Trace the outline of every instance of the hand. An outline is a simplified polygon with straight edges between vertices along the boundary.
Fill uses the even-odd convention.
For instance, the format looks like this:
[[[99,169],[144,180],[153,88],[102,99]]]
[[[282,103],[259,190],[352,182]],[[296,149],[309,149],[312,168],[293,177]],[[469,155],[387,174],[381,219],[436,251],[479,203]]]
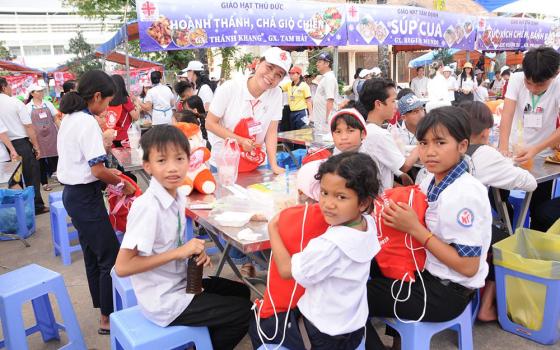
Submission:
[[[205,241],[197,238],[193,238],[185,244],[181,246],[176,249],[176,255],[175,260],[184,260],[189,258],[193,255],[198,255],[204,252],[204,245]]]
[[[127,196],[133,195],[136,191],[136,189],[134,185],[131,182],[124,180],[123,181],[124,184],[123,193]]]
[[[276,165],[271,165],[271,170],[272,170],[274,174],[281,174],[285,173],[285,169],[280,167]]]
[[[253,148],[257,146],[252,139],[244,138],[240,138],[239,142],[238,142],[244,152],[250,152],[254,149]]]
[[[36,159],[40,159],[41,153],[39,147],[35,147],[34,145],[33,149],[35,154]]]
[[[393,200],[389,200],[389,205],[385,207],[383,211],[382,216],[388,226],[396,229],[403,232],[408,233],[414,236],[420,226],[422,226],[416,214],[412,208],[405,203],[399,202],[397,205]]]
[[[203,252],[198,255],[196,261],[198,266],[202,265],[205,267],[211,267],[212,265],[210,257],[203,251]]]
[[[414,182],[410,176],[406,173],[403,173],[400,175],[401,183],[403,186],[407,186],[414,185]]]
[[[537,155],[538,151],[536,147],[535,146],[531,146],[526,148],[521,148],[517,150],[515,156],[514,161],[520,164],[522,164],[532,159]]]
[[[505,145],[507,146],[502,146],[500,145],[498,149],[501,154],[505,157],[507,158],[511,158],[513,154],[509,150],[507,144]]]
[[[20,157],[16,150],[14,149],[12,150],[10,150],[10,154],[12,161],[16,161],[20,159]]]
[[[119,176],[123,173],[117,169],[113,168],[108,168],[108,171],[112,174],[116,176]]]

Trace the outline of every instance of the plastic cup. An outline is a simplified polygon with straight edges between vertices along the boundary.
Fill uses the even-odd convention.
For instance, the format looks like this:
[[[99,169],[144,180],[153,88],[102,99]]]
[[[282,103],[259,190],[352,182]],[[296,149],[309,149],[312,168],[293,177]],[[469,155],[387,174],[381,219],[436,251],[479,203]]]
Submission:
[[[533,169],[534,162],[532,158],[527,161],[523,163],[521,163],[518,165],[524,169],[529,171]]]

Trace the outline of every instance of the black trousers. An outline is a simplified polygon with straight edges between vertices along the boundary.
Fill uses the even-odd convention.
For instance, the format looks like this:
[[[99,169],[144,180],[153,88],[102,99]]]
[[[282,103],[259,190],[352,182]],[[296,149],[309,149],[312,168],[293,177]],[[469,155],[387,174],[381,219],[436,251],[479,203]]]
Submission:
[[[22,158],[22,171],[25,182],[25,186],[34,186],[35,195],[34,199],[36,211],[43,209],[45,205],[41,196],[40,169],[39,163],[35,156],[34,150],[32,145],[28,138],[24,138],[11,141],[16,151]]]
[[[51,157],[41,158],[39,159],[40,171],[40,183],[43,185],[48,184],[48,178],[55,172],[56,172],[58,161],[58,156],[55,156]]]
[[[444,322],[455,318],[463,312],[475,293],[454,283],[446,285],[425,270],[422,274],[425,285],[427,297],[425,314],[422,321],[431,322]],[[391,293],[391,286],[395,280],[379,276],[375,274],[367,284],[367,293],[370,317],[395,317],[394,306],[394,300]],[[417,275],[416,282],[412,284],[410,296],[406,302],[398,302],[396,310],[400,319],[416,320],[421,316],[424,306],[424,292],[420,280]],[[366,326],[366,349],[383,349],[380,339],[372,325],[369,322]],[[408,283],[405,283],[398,297],[400,299],[406,299],[408,292]],[[400,281],[395,284],[394,294],[397,294]],[[372,272],[377,270],[372,263]],[[389,335],[395,334],[388,330]]]
[[[298,308],[294,308],[288,315],[288,321],[284,337],[284,325],[287,313],[283,312],[277,314],[278,318],[278,324],[274,316],[260,320],[260,327],[269,338],[275,333],[276,325],[278,325],[278,329],[276,337],[270,341],[263,337],[266,344],[280,344],[281,341],[283,346],[290,349],[304,349],[304,345],[301,333],[298,326],[298,319],[303,318],[304,325],[310,340],[312,349],[317,350],[353,350],[357,348],[362,341],[364,334],[364,327],[350,333],[334,336],[323,333],[301,314]],[[263,344],[258,334],[255,317],[253,315],[249,331],[254,349],[257,349]],[[274,346],[270,345],[268,349],[274,349]]]
[[[110,222],[103,200],[102,190],[105,186],[100,180],[92,183],[83,185],[66,185],[63,192],[63,203],[78,233],[79,239],[83,253],[86,272],[89,288],[94,308],[100,308],[102,314],[108,316],[113,312],[112,283],[110,272],[115,263],[119,248],[119,243]]]
[[[240,342],[247,332],[252,311],[251,310],[252,303],[250,299],[250,290],[246,285],[226,279],[217,277],[210,277],[202,281],[204,291],[194,297],[188,306],[170,325],[200,326],[204,326],[208,327],[212,343],[214,349],[227,350],[233,349]]]
[[[560,214],[558,210],[560,206],[558,199],[551,200],[552,193],[553,181],[546,181],[548,182],[539,183],[536,190],[533,193],[529,207],[531,219],[531,223],[530,228],[541,231],[546,231],[560,216]]]

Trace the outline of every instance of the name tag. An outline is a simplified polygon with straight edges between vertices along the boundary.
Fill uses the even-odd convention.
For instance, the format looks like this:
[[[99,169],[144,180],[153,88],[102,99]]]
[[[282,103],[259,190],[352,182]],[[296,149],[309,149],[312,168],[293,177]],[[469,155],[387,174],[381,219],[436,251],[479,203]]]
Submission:
[[[543,124],[542,117],[542,113],[535,113],[527,112],[524,114],[523,125],[526,128],[542,128],[542,122]]]
[[[40,119],[44,119],[48,117],[47,113],[43,112],[41,112],[40,111],[39,116]]]
[[[259,121],[252,121],[248,123],[248,131],[250,136],[254,136],[262,132],[262,123]]]

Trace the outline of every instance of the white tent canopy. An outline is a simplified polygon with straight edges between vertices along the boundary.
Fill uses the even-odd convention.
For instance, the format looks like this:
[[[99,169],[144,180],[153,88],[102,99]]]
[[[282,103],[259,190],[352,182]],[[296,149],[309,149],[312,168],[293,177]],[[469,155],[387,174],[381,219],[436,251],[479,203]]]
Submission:
[[[560,17],[560,1],[556,0],[518,0],[512,2],[508,4],[495,9],[491,12],[512,13],[525,13],[540,14],[553,17]]]

